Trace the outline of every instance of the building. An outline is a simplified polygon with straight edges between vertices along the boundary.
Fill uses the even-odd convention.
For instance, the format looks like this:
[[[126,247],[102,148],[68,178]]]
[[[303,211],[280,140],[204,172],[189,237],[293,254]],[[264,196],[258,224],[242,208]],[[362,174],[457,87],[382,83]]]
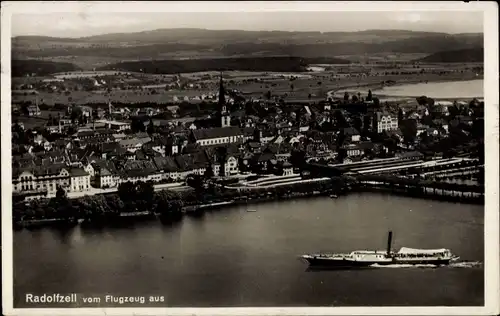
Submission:
[[[347,157],[352,157],[361,156],[363,153],[363,149],[358,145],[360,144],[350,144],[344,147],[344,148],[346,151]]]
[[[100,161],[92,163],[94,171],[96,183],[98,187],[103,188],[112,188],[117,186],[120,181],[120,178],[116,169],[115,165],[110,161]]]
[[[105,127],[114,131],[123,131],[131,129],[131,123],[129,122],[109,121],[107,120],[98,120],[94,123],[104,123]]]
[[[225,90],[223,86],[223,83],[222,74],[221,72],[219,90],[218,102],[220,113],[219,112],[220,118],[220,126],[223,128],[232,126],[231,125],[231,117],[229,112],[227,109],[225,97]]]
[[[381,133],[385,131],[389,131],[398,129],[398,120],[397,116],[384,112],[375,112],[373,118],[373,125],[376,129],[377,133]]]
[[[166,156],[168,157],[154,157],[153,160],[157,169],[163,172],[163,180],[167,180],[176,181],[181,178],[180,177],[180,169],[173,157],[172,157]]]
[[[60,163],[43,166],[29,167],[15,170],[13,168],[13,192],[20,193],[46,192],[49,194],[55,194],[59,186],[67,192],[82,192],[90,190],[90,174],[81,168],[74,168],[66,166],[64,163]]]
[[[284,163],[283,164],[283,176],[290,176],[294,174],[293,169],[292,163],[286,162]]]
[[[192,141],[202,146],[218,145],[236,143],[240,143],[244,141],[244,134],[241,128],[234,126],[229,127],[212,128],[202,129],[191,130],[191,137]]]
[[[238,163],[238,159],[235,157],[231,155],[225,155],[227,156],[217,157],[215,158],[211,166],[213,171],[213,175],[222,177],[226,176],[235,175],[239,173]]]
[[[69,170],[70,178],[70,192],[82,192],[90,190],[90,174],[83,169],[79,168],[72,168]]]
[[[347,141],[352,142],[359,142],[360,140],[360,133],[355,128],[351,127],[346,127],[348,128],[344,128],[343,131]]]
[[[119,141],[118,143],[124,148],[128,151],[133,152],[141,148],[144,143],[149,141],[151,139],[147,139],[145,142],[140,139],[136,137],[132,137],[130,138],[126,138]]]
[[[40,107],[39,109],[38,105],[31,105],[27,107],[28,116],[33,117],[40,116],[41,114]]]

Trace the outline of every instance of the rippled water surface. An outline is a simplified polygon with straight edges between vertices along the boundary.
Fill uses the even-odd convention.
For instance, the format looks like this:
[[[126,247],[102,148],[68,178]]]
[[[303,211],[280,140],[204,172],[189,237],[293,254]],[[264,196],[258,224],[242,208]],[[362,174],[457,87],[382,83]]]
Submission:
[[[374,91],[373,93],[388,96],[406,96],[417,97],[425,95],[425,96],[435,98],[472,98],[477,97],[479,98],[484,96],[484,84],[483,80],[472,80],[468,81],[437,82],[400,85],[385,87],[381,90]]]
[[[375,194],[353,194],[333,200],[325,197],[252,205],[250,213],[245,206],[223,209],[200,218],[187,217],[177,224],[165,225],[157,221],[136,224],[126,228],[112,228],[93,230],[78,227],[65,231],[50,229],[31,231],[25,230],[14,233],[14,259],[15,307],[29,307],[25,302],[25,293],[78,293],[86,295],[162,295],[167,300],[163,306],[306,306],[483,305],[484,268],[483,206],[457,204]],[[309,271],[306,264],[297,259],[300,254],[318,251],[346,252],[363,249],[385,249],[387,230],[394,231],[394,247],[437,248],[449,248],[467,263],[441,268],[409,267],[338,271]]]

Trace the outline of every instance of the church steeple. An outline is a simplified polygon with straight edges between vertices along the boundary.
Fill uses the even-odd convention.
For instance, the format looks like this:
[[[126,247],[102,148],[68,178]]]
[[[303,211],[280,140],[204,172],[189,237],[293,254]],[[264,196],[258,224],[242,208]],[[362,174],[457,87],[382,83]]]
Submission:
[[[225,90],[223,84],[222,71],[220,75],[219,96],[218,103],[219,107],[221,124],[221,127],[227,127],[231,125],[230,122],[230,115],[227,110],[225,96]]]
[[[225,99],[225,90],[223,84],[222,71],[220,74],[219,95],[219,99],[218,102],[222,109],[222,106],[223,108],[226,102]]]

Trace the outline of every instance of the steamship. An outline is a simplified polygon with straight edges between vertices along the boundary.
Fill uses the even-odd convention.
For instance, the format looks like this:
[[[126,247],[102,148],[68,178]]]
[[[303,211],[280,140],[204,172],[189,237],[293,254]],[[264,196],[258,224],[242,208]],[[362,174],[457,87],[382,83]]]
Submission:
[[[302,255],[301,258],[306,260],[310,266],[321,267],[356,268],[369,267],[375,265],[394,265],[398,264],[411,265],[447,265],[452,261],[457,260],[459,257],[452,254],[449,249],[419,249],[403,247],[397,252],[391,250],[393,233],[390,231],[388,234],[387,249],[375,251],[359,250],[347,254],[339,253],[330,254],[324,253]]]

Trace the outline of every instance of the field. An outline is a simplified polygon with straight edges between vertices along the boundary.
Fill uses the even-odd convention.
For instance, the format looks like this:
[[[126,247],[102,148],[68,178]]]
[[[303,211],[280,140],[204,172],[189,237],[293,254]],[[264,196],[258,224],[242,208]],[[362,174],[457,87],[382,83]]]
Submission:
[[[148,58],[138,56],[134,58],[124,58],[101,56],[83,56],[71,55],[69,56],[56,56],[32,58],[27,58],[31,60],[37,60],[55,62],[71,63],[85,71],[89,71],[110,65],[125,62],[136,62],[140,60],[148,60]],[[429,54],[421,53],[378,53],[367,55],[348,55],[336,56],[339,58],[354,62],[370,63],[373,62],[406,62],[426,57]],[[161,60],[164,59],[174,60],[195,59],[210,59],[234,57],[262,57],[262,54],[254,53],[246,55],[238,55],[228,56],[218,52],[194,51],[180,51],[176,52],[168,52],[160,53],[155,59]]]
[[[381,87],[383,81],[392,81],[396,84],[440,81],[453,80],[465,80],[476,79],[475,73],[470,72],[464,73],[450,73],[445,75],[431,74],[389,75],[357,77],[336,77],[336,74],[331,72],[309,73],[309,77],[300,77],[292,81],[288,78],[281,78],[273,74],[245,72],[233,72],[224,73],[225,80],[224,84],[226,88],[241,91],[246,98],[265,99],[265,95],[269,90],[273,97],[282,98],[286,101],[312,101],[325,100],[328,96],[343,97],[345,90],[351,94],[359,92],[365,97],[368,89],[374,90],[372,95],[377,96],[375,90]],[[177,97],[177,102],[183,101],[184,97],[188,97],[190,102],[200,102],[191,98],[214,94],[218,92],[218,82],[217,73],[212,73],[212,79],[203,81],[211,84],[205,89],[166,90],[162,88],[139,90],[114,90],[110,92],[73,91],[68,95],[58,92],[41,92],[37,95],[12,95],[12,102],[33,101],[52,106],[56,104],[93,104],[120,103],[143,103],[160,104],[175,103],[174,97]],[[205,73],[187,74],[182,76],[195,81],[202,77]],[[328,93],[335,90],[333,94]]]
[[[40,127],[46,125],[47,123],[48,118],[51,116],[56,118],[60,113],[62,117],[63,116],[65,111],[51,110],[42,110],[40,116],[36,117],[29,117],[22,115],[13,115],[12,118],[12,122],[19,121],[17,122],[23,123],[25,129],[32,129],[36,127]]]

